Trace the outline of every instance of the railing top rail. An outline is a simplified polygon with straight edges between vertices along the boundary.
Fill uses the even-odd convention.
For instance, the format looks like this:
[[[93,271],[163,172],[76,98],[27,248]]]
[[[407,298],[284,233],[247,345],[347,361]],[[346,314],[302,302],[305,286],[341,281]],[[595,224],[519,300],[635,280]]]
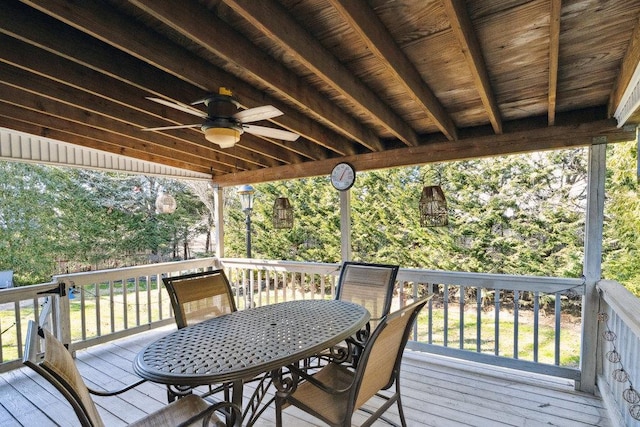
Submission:
[[[217,258],[210,257],[197,259],[175,262],[177,261],[111,269],[57,275],[53,277],[54,281],[63,281],[72,283],[78,285],[83,285],[92,284],[98,281],[118,280],[153,274],[163,271],[167,272],[197,268],[203,268],[215,266]]]
[[[279,272],[287,271],[292,272],[312,272],[318,274],[330,274],[339,273],[340,268],[340,264],[309,262],[287,261],[241,258],[221,258],[220,262],[226,267],[245,268],[250,269],[259,268]]]
[[[537,276],[511,275],[485,273],[463,272],[401,268],[398,274],[399,281],[461,285],[493,289],[529,291],[536,291],[550,294],[571,291],[578,295],[584,295],[584,280],[580,278],[568,278]],[[288,271],[293,272],[311,272],[319,274],[339,274],[340,264],[315,263],[241,258],[221,258],[221,262],[224,266],[229,267],[252,269],[263,269],[278,272]]]
[[[533,290],[548,293],[564,292],[570,290],[579,295],[584,295],[584,280],[576,278],[567,278],[540,276],[512,275],[470,272],[461,272],[434,270],[400,268],[398,275],[398,280],[411,281],[430,283],[451,284],[462,285],[495,289],[529,291]]]
[[[27,286],[22,286],[13,288],[9,288],[0,290],[0,304],[7,303],[12,303],[18,301],[26,300],[34,297],[40,292],[51,290],[53,288],[58,286],[57,282],[54,281],[50,282]]]
[[[640,299],[635,296],[621,284],[615,281],[605,280],[597,282],[596,287],[600,293],[602,299],[611,307],[638,339],[640,339]]]

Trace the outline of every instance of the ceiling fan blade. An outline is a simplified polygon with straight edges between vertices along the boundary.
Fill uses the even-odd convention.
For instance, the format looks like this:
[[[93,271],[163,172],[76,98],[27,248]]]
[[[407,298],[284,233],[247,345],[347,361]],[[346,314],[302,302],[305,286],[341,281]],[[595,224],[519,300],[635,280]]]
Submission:
[[[161,98],[147,97],[147,99],[178,110],[197,116],[202,118],[206,118],[207,114],[199,110],[188,105],[169,101]]]
[[[262,126],[250,125],[243,125],[242,127],[244,131],[251,134],[274,138],[289,141],[294,141],[298,139],[300,135],[295,133],[283,130],[266,127]]]
[[[235,119],[242,123],[254,122],[255,121],[263,120],[279,116],[285,114],[276,108],[270,105],[264,105],[266,106],[256,107],[241,111],[233,115]]]
[[[162,127],[146,128],[140,129],[143,131],[154,131],[163,130],[178,129],[196,127],[196,126],[200,128],[201,124],[191,124],[187,125],[182,125],[166,126]]]

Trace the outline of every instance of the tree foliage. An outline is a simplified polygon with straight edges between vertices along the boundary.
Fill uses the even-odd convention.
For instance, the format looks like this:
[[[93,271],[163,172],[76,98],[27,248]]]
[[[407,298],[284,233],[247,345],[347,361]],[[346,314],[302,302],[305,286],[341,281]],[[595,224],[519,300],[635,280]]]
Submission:
[[[0,161],[0,270],[13,270],[16,284],[28,284],[50,281],[52,274],[153,262],[178,256],[177,245],[181,242],[189,242],[195,235],[198,221],[196,197],[185,191],[185,184],[151,177],[104,173],[88,170],[69,169]],[[179,207],[173,215],[160,215],[155,212],[155,199],[162,188],[176,195]]]
[[[356,183],[351,190],[352,250],[354,260],[399,264],[405,267],[462,271],[570,277],[581,277],[583,260],[587,171],[587,149],[568,150],[389,169],[358,173]],[[171,181],[152,177],[123,175],[4,162],[0,164],[0,269],[14,269],[21,283],[42,282],[61,270],[100,268],[194,256],[194,239],[204,239],[204,253],[213,254],[212,237],[215,233],[213,190],[207,183]],[[339,194],[330,184],[327,176],[258,184],[252,214],[252,254],[255,258],[339,263],[340,259],[340,227]],[[635,163],[637,147],[633,143],[609,146],[603,276],[621,282],[640,294],[639,238],[640,210]],[[245,257],[245,220],[235,188],[224,188],[225,257]],[[448,202],[449,225],[445,227],[420,228],[418,202],[424,185],[442,186]],[[288,197],[294,208],[294,228],[277,231],[272,224],[273,205],[278,196]],[[155,213],[155,198],[163,189],[176,197],[179,209],[169,216]]]
[[[605,222],[603,248],[603,277],[618,281],[640,297],[640,197],[637,170],[638,145],[634,142],[614,144],[608,148],[608,175],[606,183]]]

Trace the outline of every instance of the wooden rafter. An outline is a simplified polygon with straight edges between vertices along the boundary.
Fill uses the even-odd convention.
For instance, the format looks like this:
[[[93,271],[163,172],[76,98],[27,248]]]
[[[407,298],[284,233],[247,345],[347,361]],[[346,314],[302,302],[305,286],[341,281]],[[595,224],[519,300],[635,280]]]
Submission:
[[[490,121],[495,133],[499,134],[502,133],[502,121],[500,113],[490,82],[489,77],[481,50],[471,21],[467,12],[464,0],[443,0],[443,5],[451,24],[451,28],[459,42],[474,80],[477,89]]]
[[[268,0],[260,1],[224,0],[229,6],[273,41],[286,48],[288,52],[331,87],[364,110],[382,126],[407,145],[414,146],[419,142],[414,130],[386,105],[372,90],[367,87],[301,26],[297,23],[283,7],[275,2]],[[380,151],[380,147],[373,151]]]
[[[394,41],[389,33],[372,9],[364,1],[346,0],[331,0],[332,5],[340,12],[343,17],[358,34],[375,56],[382,61],[399,82],[404,85],[408,94],[423,110],[449,140],[457,140],[457,130],[452,120],[439,101],[424,81],[414,66]]]
[[[560,30],[561,4],[561,0],[551,0],[549,31],[549,72],[548,109],[548,124],[551,126],[555,124],[556,103],[557,89],[558,65]]]

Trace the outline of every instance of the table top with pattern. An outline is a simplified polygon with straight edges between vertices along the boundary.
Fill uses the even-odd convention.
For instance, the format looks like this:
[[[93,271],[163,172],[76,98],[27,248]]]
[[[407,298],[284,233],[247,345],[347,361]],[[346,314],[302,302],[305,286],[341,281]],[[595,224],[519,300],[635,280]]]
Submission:
[[[164,384],[194,386],[249,379],[262,373],[271,371],[311,356],[342,341],[365,326],[370,316],[368,311],[360,305],[338,300],[301,300],[280,303],[239,311],[218,317],[172,332],[149,345],[138,354],[134,361],[134,371],[143,378]]]

